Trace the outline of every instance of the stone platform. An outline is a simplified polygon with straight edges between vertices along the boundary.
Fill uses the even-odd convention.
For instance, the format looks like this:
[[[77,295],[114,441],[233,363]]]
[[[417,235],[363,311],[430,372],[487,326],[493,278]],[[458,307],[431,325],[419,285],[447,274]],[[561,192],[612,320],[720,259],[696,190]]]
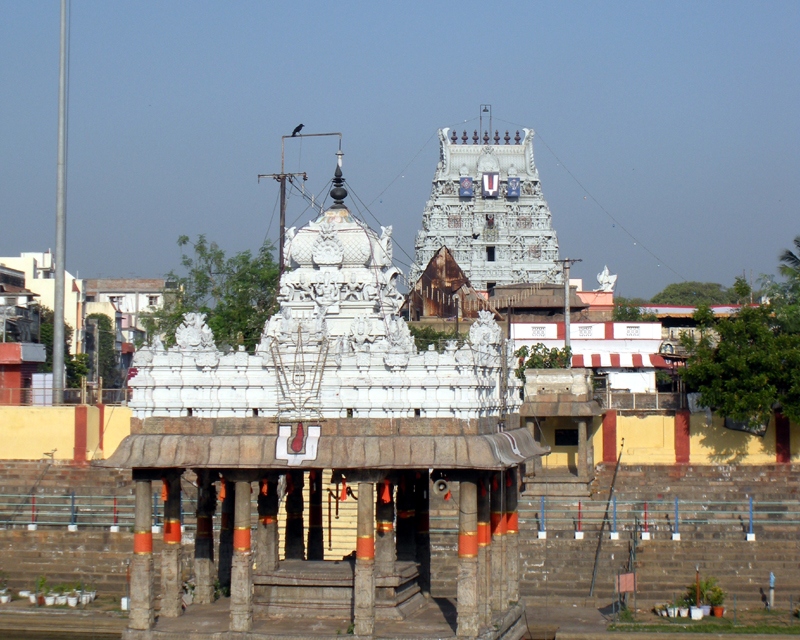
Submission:
[[[191,605],[180,618],[159,618],[153,629],[146,631],[125,629],[122,640],[218,640],[239,639],[301,640],[305,638],[316,640],[339,640],[350,631],[350,616],[346,615],[338,618],[316,618],[316,611],[310,608],[305,616],[301,611],[290,617],[255,618],[250,632],[238,633],[229,631],[230,619],[230,600],[226,598],[209,605]],[[453,600],[437,599],[425,600],[425,605],[403,620],[377,620],[370,640],[429,639],[456,638],[456,607]],[[493,619],[492,624],[482,628],[477,637],[481,640],[520,640],[526,633],[523,605],[516,605]]]
[[[297,616],[306,613],[320,618],[347,619],[352,616],[355,558],[347,558],[340,561],[283,560],[275,572],[254,572],[253,579],[254,589],[253,608],[254,618]],[[403,620],[426,605],[426,601],[417,584],[418,572],[416,563],[396,561],[394,575],[386,576],[375,575],[375,615],[377,620]]]

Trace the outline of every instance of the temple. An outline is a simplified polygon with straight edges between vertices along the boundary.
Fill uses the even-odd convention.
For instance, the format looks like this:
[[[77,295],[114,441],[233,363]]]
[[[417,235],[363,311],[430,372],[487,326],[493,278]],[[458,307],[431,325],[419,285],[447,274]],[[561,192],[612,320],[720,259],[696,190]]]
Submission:
[[[498,131],[490,141],[490,132],[484,132],[482,143],[476,130],[470,144],[466,130],[459,139],[457,132],[446,129],[439,130],[440,158],[433,181],[431,196],[424,208],[422,226],[415,240],[415,264],[411,267],[410,282],[416,282],[433,257],[443,246],[447,247],[475,289],[490,295],[496,286],[524,283],[563,283],[563,270],[557,262],[559,258],[558,240],[551,221],[551,213],[543,195],[533,153],[533,129],[523,129],[524,138],[517,131],[513,140],[507,131],[502,139]]]
[[[202,314],[187,314],[168,349],[161,338],[135,353],[131,407],[135,413],[131,433],[103,466],[132,469],[136,488],[134,552],[130,570],[131,610],[127,638],[275,636],[332,637],[348,629],[325,624],[325,620],[346,620],[355,636],[521,638],[525,630],[519,592],[517,502],[523,464],[547,453],[519,423],[520,383],[513,375],[513,358],[492,313],[481,311],[469,330],[469,338],[418,352],[404,319],[397,315],[404,299],[395,286],[400,272],[392,266],[391,226],[377,234],[348,211],[341,167],[337,167],[331,196],[335,204],[303,228],[287,231],[278,312],[266,324],[256,352],[218,350]],[[431,550],[428,523],[431,494],[458,504],[457,589],[454,619],[449,620],[430,596]],[[194,603],[183,612],[181,605],[182,572],[181,479],[186,473],[197,481]],[[329,528],[332,506],[349,496],[358,503],[350,549],[335,554],[324,539],[323,496],[327,496]],[[159,615],[156,621],[152,505],[153,481],[160,483],[165,502]],[[214,603],[214,580],[230,588],[230,597]]]

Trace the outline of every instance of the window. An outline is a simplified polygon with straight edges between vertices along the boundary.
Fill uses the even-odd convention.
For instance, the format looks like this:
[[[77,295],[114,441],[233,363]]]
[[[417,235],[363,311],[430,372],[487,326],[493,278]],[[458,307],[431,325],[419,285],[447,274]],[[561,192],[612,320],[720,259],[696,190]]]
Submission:
[[[354,412],[352,408],[347,408],[346,411],[346,417],[349,418],[353,418]]]
[[[636,337],[640,337],[640,326],[626,326],[626,337],[629,338]]]
[[[92,295],[87,295],[86,298],[86,302],[95,302],[96,296]]]
[[[489,262],[495,262],[495,247],[493,246],[489,246],[487,247],[486,248],[486,260]]]
[[[487,292],[490,297],[494,295],[494,291],[496,286],[496,282],[487,282]]]
[[[578,429],[555,429],[555,446],[578,446]]]
[[[546,338],[546,326],[533,326],[531,329],[532,338],[539,338],[543,339]]]
[[[421,417],[421,409],[419,408],[415,408],[414,411],[414,417],[418,417],[417,418]]]
[[[252,409],[252,416],[254,417],[258,417],[259,413],[259,411],[257,408],[253,408],[255,409]]]
[[[154,306],[158,304],[159,295],[151,295],[149,296],[148,297],[148,303],[150,306]]]

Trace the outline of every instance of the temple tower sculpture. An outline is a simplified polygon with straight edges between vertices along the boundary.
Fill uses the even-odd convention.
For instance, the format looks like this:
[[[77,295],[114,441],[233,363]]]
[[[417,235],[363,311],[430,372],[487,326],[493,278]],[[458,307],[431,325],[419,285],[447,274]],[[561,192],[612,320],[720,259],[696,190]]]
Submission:
[[[562,269],[556,262],[559,258],[559,248],[548,205],[543,195],[533,152],[534,130],[523,128],[524,136],[521,140],[518,131],[513,141],[507,131],[503,139],[496,131],[492,141],[488,131],[480,141],[476,130],[470,142],[466,130],[459,141],[456,130],[439,129],[440,159],[433,181],[431,196],[424,209],[421,229],[415,240],[415,262],[409,276],[414,283],[436,252],[443,246],[447,247],[476,290],[488,293],[496,286],[520,283],[563,283]]]

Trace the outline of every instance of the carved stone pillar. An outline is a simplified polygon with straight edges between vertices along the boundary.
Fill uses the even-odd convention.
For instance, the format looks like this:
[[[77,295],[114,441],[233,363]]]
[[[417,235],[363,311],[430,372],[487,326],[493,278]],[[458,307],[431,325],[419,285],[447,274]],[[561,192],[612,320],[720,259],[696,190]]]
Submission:
[[[303,536],[304,525],[303,521],[304,501],[303,497],[304,477],[304,472],[300,470],[293,470],[286,473],[287,491],[285,502],[286,519],[285,532],[284,553],[286,559],[305,559],[305,546]]]
[[[375,610],[375,581],[374,577],[375,553],[375,541],[374,498],[373,483],[359,482],[357,521],[357,541],[354,586],[354,633],[358,636],[371,636],[374,628]]]
[[[578,429],[578,474],[581,479],[589,480],[592,474],[591,468],[594,460],[590,461],[590,456],[588,436],[588,423],[586,419],[580,419],[577,421]]]
[[[506,519],[507,523],[505,541],[507,580],[507,602],[517,603],[520,599],[519,588],[519,535],[518,512],[518,468],[512,468],[507,471],[507,477],[510,481],[506,483]]]
[[[221,507],[221,525],[219,543],[219,553],[218,580],[221,587],[229,589],[231,584],[231,567],[233,552],[233,528],[235,497],[235,483],[228,481],[223,477],[221,481],[220,498],[222,502]]]
[[[308,537],[307,560],[324,560],[323,502],[322,495],[323,497],[322,469],[314,469],[309,471],[309,520]]]
[[[507,584],[505,575],[505,558],[504,541],[507,523],[504,514],[505,473],[501,472],[494,472],[491,479],[491,568],[492,612],[500,612],[505,610],[507,603]]]
[[[389,576],[394,574],[396,555],[396,547],[394,531],[394,512],[393,485],[386,479],[377,485],[376,520],[375,563],[375,571],[378,576]]]
[[[182,538],[181,527],[181,471],[173,471],[163,479],[164,519],[163,539],[164,545],[162,552],[161,581],[162,585],[161,596],[161,608],[160,615],[166,617],[179,617],[182,613],[182,607],[181,542]]]
[[[478,612],[481,623],[485,625],[490,623],[492,614],[491,599],[491,533],[490,476],[482,474],[478,485],[477,508],[478,567]]]
[[[194,565],[196,581],[194,596],[194,601],[198,604],[211,604],[214,599],[214,556],[213,517],[216,510],[216,490],[212,480],[212,473],[207,470],[198,470],[198,495],[196,515],[197,525],[195,544],[195,558]]]
[[[252,626],[252,590],[253,586],[252,575],[251,540],[251,487],[250,482],[237,479],[236,490],[233,541],[233,552],[231,574],[230,630],[236,632],[245,632],[250,630]]]
[[[397,559],[404,561],[416,561],[415,528],[415,472],[403,472],[397,490],[397,529],[396,533],[397,543]]]
[[[277,478],[267,478],[260,481],[257,503],[258,507],[258,521],[256,540],[256,565],[260,571],[277,571],[279,560],[278,511],[279,507]]]
[[[153,627],[155,618],[154,613],[155,596],[154,591],[153,543],[152,534],[152,486],[150,480],[135,479],[135,488],[134,554],[131,562],[130,585],[130,613],[128,626],[132,629],[141,630],[148,630]]]
[[[415,519],[416,529],[415,540],[417,560],[419,569],[419,583],[422,593],[428,595],[430,591],[430,576],[431,558],[429,524],[429,473],[427,469],[416,473],[414,496],[415,502]]]
[[[477,526],[477,487],[474,471],[471,478],[462,478],[459,487],[459,523],[458,546],[457,603],[457,637],[477,637],[479,628],[478,595],[478,549]]]

